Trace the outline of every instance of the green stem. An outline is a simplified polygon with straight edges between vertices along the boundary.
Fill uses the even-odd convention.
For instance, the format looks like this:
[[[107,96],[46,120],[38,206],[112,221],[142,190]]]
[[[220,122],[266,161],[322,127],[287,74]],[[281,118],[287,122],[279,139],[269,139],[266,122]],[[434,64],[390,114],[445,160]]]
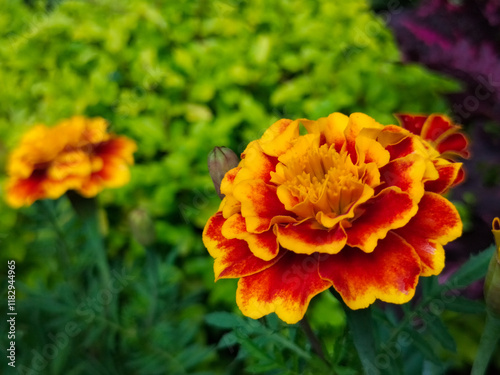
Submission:
[[[321,343],[317,337],[312,329],[308,320],[306,316],[304,316],[304,317],[299,323],[308,339],[313,349],[316,353],[324,362],[328,363],[328,362],[325,357],[323,349]]]
[[[487,312],[485,326],[481,337],[477,354],[473,364],[471,375],[481,375],[485,374],[490,360],[495,349],[500,336],[500,319],[489,312]]]
[[[371,374],[375,364],[376,354],[377,348],[373,328],[373,321],[370,307],[364,309],[352,310],[345,304],[339,294],[332,291],[332,294],[341,302],[345,312],[348,326],[350,331],[362,365],[365,374]]]
[[[110,284],[111,277],[109,267],[106,250],[103,241],[99,223],[98,208],[97,202],[95,198],[85,198],[70,190],[67,195],[74,209],[83,222],[83,227],[88,241],[88,245],[93,252],[95,257],[96,263],[101,279],[102,287],[107,288]]]

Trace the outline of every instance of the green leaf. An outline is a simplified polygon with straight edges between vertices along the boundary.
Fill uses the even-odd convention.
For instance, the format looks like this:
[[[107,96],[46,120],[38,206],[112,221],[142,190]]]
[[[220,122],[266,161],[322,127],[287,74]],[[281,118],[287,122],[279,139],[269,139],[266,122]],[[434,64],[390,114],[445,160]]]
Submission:
[[[470,299],[460,296],[458,296],[450,302],[446,302],[446,306],[447,310],[463,313],[481,314],[485,312],[485,304],[481,301],[470,300]]]
[[[214,312],[209,314],[205,317],[205,321],[210,325],[220,328],[228,329],[235,328],[241,325],[241,321],[238,317],[233,314],[226,312]]]
[[[427,321],[428,325],[428,332],[440,342],[443,347],[455,353],[457,349],[456,344],[454,338],[450,334],[447,328],[443,323],[440,317],[436,315],[431,315]]]
[[[414,345],[422,354],[426,358],[432,362],[438,364],[442,362],[437,356],[433,347],[429,343],[429,342],[423,335],[418,332],[414,330],[405,330],[410,336]]]
[[[464,288],[468,286],[473,282],[485,277],[488,267],[488,265],[495,249],[493,245],[476,255],[471,256],[469,260],[457,271],[449,278],[445,285],[455,289],[456,288]]]

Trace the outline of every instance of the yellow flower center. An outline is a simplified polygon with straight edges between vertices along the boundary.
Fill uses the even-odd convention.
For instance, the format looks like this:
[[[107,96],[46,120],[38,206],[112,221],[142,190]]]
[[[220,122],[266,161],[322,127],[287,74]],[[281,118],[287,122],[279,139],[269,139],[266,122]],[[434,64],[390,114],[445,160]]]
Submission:
[[[299,216],[304,217],[313,217],[320,212],[332,218],[345,214],[352,208],[352,204],[356,202],[363,193],[364,185],[362,181],[365,168],[354,165],[346,151],[337,152],[333,146],[325,144],[319,147],[312,147],[301,153],[296,149],[281,158],[280,162],[272,179],[279,187],[282,196],[291,198],[285,205]],[[283,193],[284,188],[287,192]]]

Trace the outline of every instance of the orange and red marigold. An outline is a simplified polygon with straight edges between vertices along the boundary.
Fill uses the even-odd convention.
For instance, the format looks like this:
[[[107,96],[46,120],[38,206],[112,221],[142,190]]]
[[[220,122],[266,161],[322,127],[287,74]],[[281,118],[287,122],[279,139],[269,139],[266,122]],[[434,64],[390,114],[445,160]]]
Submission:
[[[464,157],[467,144],[436,149],[436,140],[408,126],[416,116],[402,117],[402,127],[393,125],[383,126],[367,115],[356,113],[348,117],[338,112],[316,121],[283,119],[272,125],[261,138],[248,145],[238,166],[226,173],[221,185],[221,193],[225,195],[218,211],[206,224],[203,235],[203,242],[214,259],[215,278],[239,278],[236,300],[242,312],[253,319],[274,312],[287,323],[295,323],[303,317],[312,297],[333,286],[351,309],[365,308],[377,299],[394,303],[405,303],[413,297],[419,276],[438,275],[444,267],[444,244],[460,236],[462,224],[456,208],[441,195],[463,178],[462,165],[441,154],[455,150]],[[454,135],[458,133],[447,117],[437,116],[440,121],[430,121],[425,131],[431,135],[435,123],[447,122]],[[298,133],[301,123],[305,128],[305,136]]]
[[[69,190],[74,190],[85,197],[93,197],[105,188],[122,186],[128,182],[130,177],[129,165],[133,164],[133,153],[136,148],[135,142],[125,137],[113,135],[107,132],[107,122],[101,118],[90,119],[79,116],[75,116],[52,127],[37,125],[24,134],[19,146],[11,153],[7,167],[9,178],[6,189],[6,195],[7,203],[13,207],[19,207],[32,204],[36,200],[45,198],[56,199]]]

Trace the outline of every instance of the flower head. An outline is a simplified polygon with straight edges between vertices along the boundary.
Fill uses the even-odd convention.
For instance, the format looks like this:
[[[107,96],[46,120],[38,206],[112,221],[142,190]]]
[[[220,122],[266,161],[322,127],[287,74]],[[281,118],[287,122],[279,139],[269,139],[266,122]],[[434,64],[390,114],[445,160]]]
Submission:
[[[419,276],[439,275],[444,266],[443,245],[461,235],[462,223],[455,207],[439,194],[456,182],[435,166],[443,161],[460,168],[461,164],[445,161],[432,146],[410,131],[394,125],[384,126],[364,114],[356,113],[349,117],[336,113],[316,121],[283,119],[272,125],[259,140],[251,142],[243,153],[240,164],[226,174],[221,185],[221,191],[225,196],[217,213],[209,219],[202,236],[210,254],[215,258],[214,269],[216,280],[222,278],[239,278],[236,301],[244,315],[255,318],[274,312],[284,321],[293,324],[302,318],[312,297],[333,286],[351,309],[365,308],[377,299],[394,303],[405,303],[413,297]],[[302,123],[306,131],[298,132]]]
[[[13,207],[20,207],[24,205],[30,205],[36,200],[45,198],[56,199],[69,190],[74,190],[85,197],[91,197],[108,187],[118,187],[127,183],[130,177],[128,165],[133,164],[133,155],[137,145],[131,140],[122,136],[116,136],[107,132],[107,122],[101,118],[88,119],[78,116],[64,121],[53,127],[37,125],[24,134],[19,146],[11,153],[7,167],[9,178],[7,185],[7,203]]]

